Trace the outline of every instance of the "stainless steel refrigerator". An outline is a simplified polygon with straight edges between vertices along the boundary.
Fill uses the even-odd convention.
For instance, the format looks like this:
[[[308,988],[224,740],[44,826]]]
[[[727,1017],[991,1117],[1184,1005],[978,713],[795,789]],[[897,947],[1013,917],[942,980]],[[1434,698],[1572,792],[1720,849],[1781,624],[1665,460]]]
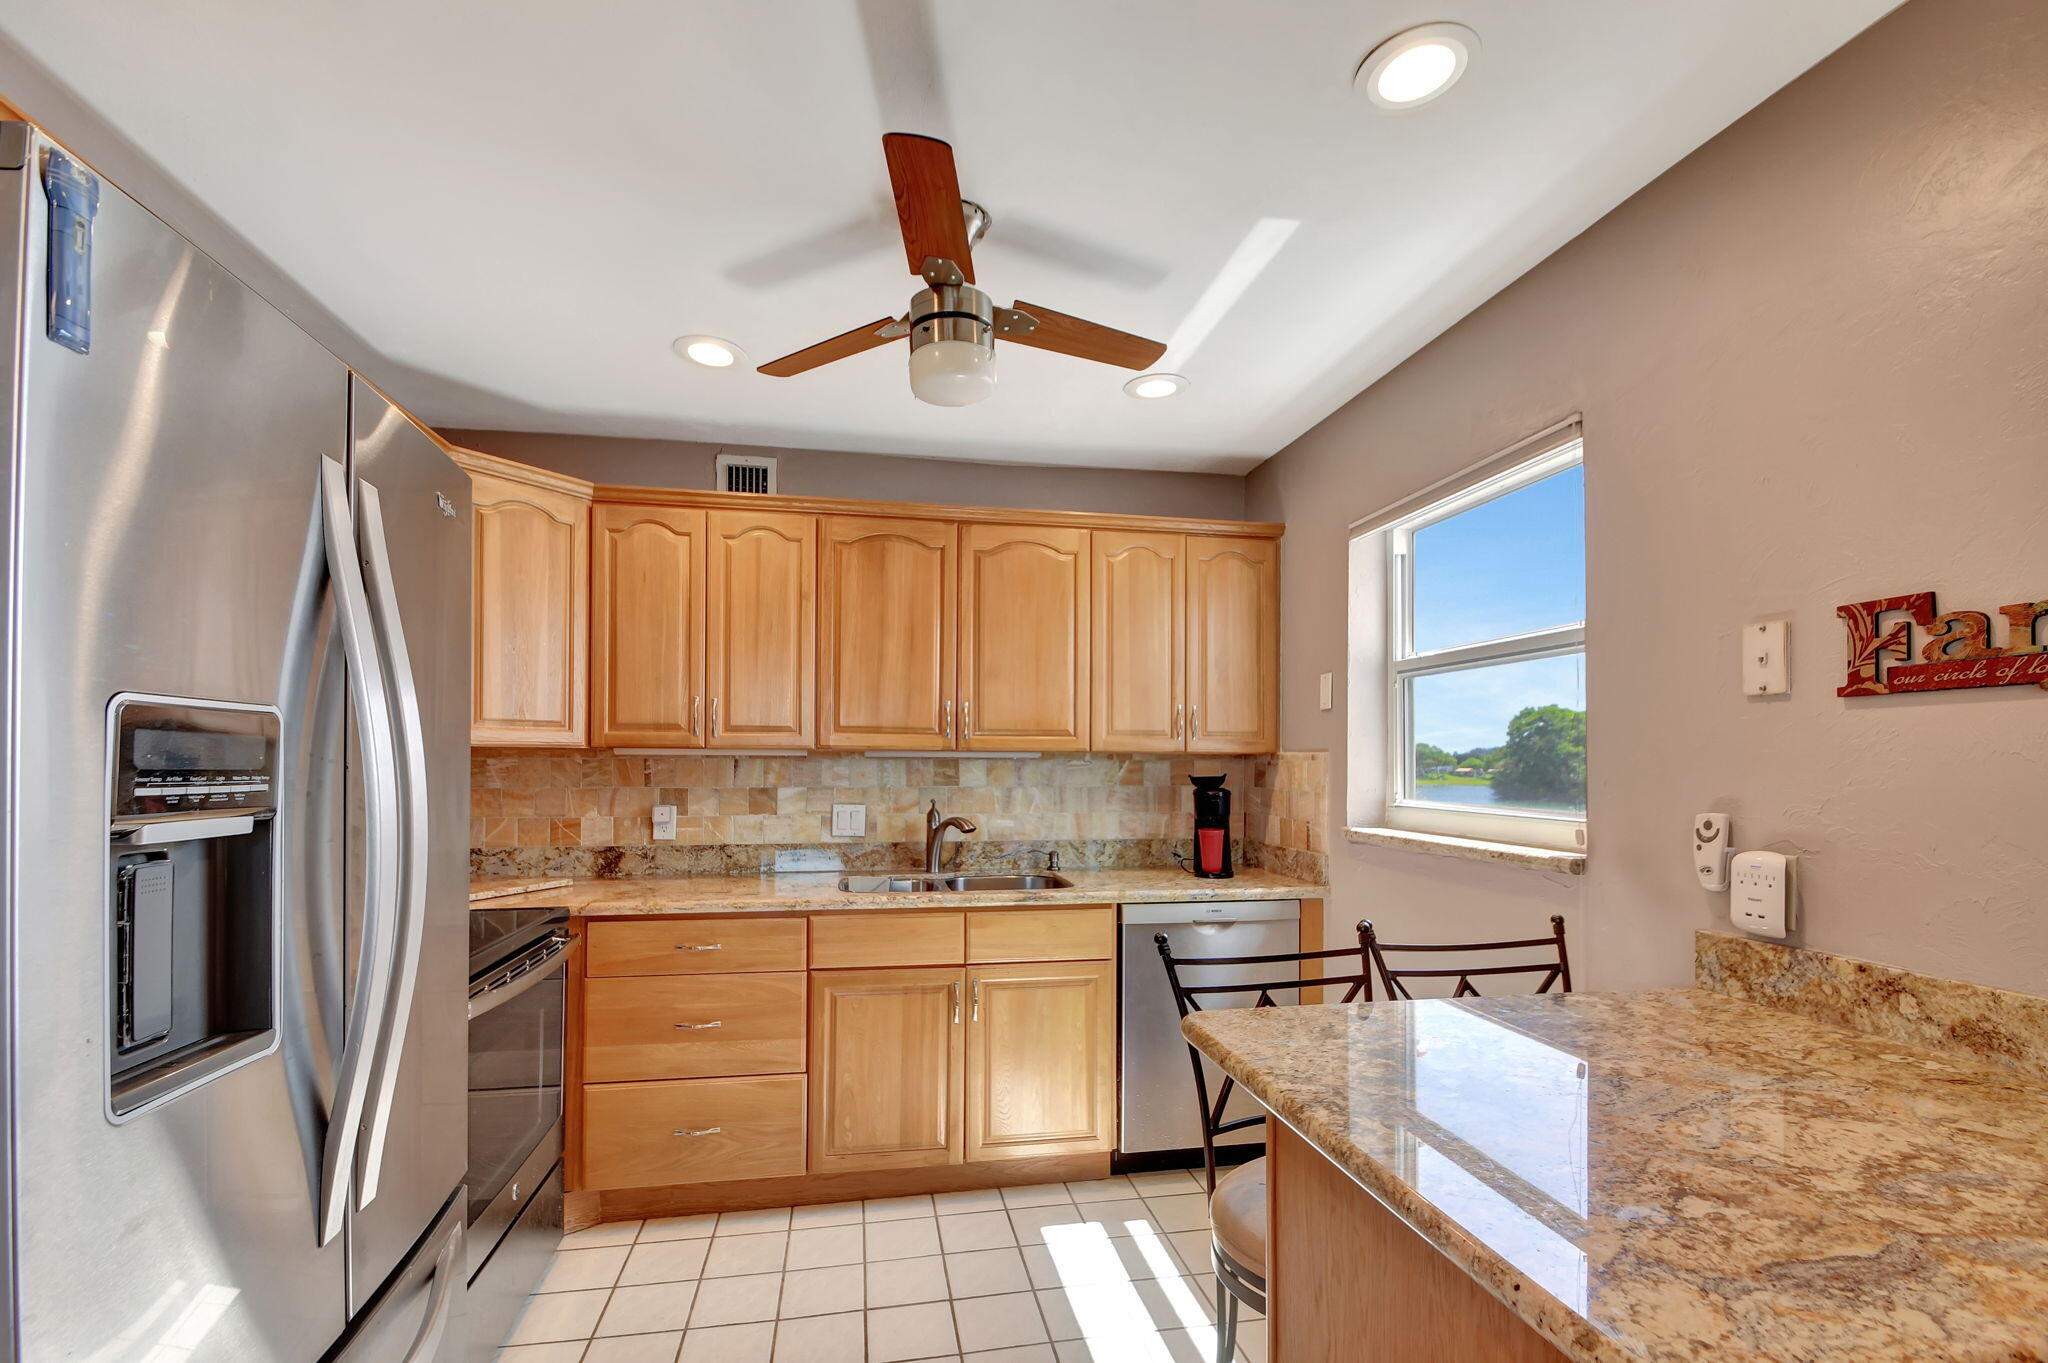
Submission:
[[[5,458],[4,971],[4,1312],[0,1356],[30,1360],[426,1360],[455,1353],[463,1276],[470,555],[468,480],[440,450],[343,364],[149,212],[21,124],[0,124],[0,446]]]

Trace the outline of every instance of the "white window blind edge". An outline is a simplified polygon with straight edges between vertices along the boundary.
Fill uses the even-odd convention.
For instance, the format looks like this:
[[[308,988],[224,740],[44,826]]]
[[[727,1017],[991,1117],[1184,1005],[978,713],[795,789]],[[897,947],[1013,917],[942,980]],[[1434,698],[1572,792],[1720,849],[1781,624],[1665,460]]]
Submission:
[[[1350,538],[1359,538],[1399,522],[1437,502],[1447,500],[1551,449],[1582,437],[1582,414],[1576,414],[1533,434],[1349,525]]]

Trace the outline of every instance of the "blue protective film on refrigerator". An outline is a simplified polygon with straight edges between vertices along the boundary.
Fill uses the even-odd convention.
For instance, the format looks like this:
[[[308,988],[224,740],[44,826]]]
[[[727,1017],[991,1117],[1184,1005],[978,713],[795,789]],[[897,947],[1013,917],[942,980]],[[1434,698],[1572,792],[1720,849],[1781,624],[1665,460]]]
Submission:
[[[47,332],[49,338],[83,355],[90,351],[91,267],[92,225],[99,201],[99,180],[62,151],[49,150],[41,175],[49,205],[48,293]]]

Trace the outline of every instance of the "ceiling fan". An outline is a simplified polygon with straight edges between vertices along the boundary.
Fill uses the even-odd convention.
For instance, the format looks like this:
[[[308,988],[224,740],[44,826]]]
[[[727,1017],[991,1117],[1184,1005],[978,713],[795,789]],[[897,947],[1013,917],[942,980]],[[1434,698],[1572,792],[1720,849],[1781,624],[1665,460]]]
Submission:
[[[928,286],[915,293],[904,316],[879,319],[760,366],[758,372],[775,377],[790,377],[908,336],[910,381],[914,397],[933,406],[964,406],[984,400],[995,386],[994,338],[1135,370],[1148,369],[1166,350],[1163,344],[1019,300],[1012,307],[997,307],[989,295],[975,287],[971,248],[987,231],[991,217],[980,205],[961,199],[951,145],[943,141],[915,134],[890,133],[883,140],[908,266]]]

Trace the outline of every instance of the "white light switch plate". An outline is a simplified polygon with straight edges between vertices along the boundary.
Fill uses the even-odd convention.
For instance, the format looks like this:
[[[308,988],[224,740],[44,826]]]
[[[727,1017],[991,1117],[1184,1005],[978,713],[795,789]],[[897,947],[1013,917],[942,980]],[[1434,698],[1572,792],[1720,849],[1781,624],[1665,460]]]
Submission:
[[[1734,926],[1748,933],[1774,938],[1784,938],[1795,925],[1796,903],[1793,884],[1796,858],[1775,852],[1753,851],[1736,854],[1731,865],[1730,919]]]
[[[653,807],[653,839],[659,841],[674,841],[677,835],[676,806],[669,804],[659,804]]]
[[[1742,633],[1743,650],[1742,671],[1744,694],[1754,696],[1789,693],[1788,621],[1780,619],[1752,623],[1744,626]]]
[[[866,806],[862,804],[833,804],[832,809],[832,836],[837,837],[864,837],[866,833]]]

